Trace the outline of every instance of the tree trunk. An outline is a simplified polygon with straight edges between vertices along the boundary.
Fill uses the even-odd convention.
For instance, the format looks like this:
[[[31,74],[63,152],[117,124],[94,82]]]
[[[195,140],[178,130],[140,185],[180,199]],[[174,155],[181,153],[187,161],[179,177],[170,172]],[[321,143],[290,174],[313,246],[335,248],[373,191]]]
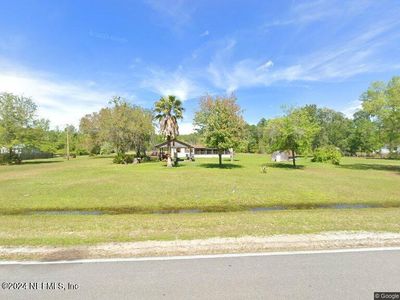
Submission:
[[[69,140],[69,130],[67,126],[66,135],[66,152],[67,160],[71,159],[70,158]]]
[[[173,166],[171,158],[172,155],[171,150],[171,140],[169,135],[167,138],[168,144],[168,148],[167,163],[167,167],[173,167]]]
[[[296,165],[295,152],[296,151],[292,150],[292,159],[293,165],[296,169]]]
[[[219,155],[219,167],[222,167],[222,154],[219,150],[218,157]]]
[[[13,148],[11,146],[9,149],[9,162],[11,165],[12,161],[12,152]]]
[[[232,150],[230,152],[231,156],[230,154],[231,158],[231,163],[235,162],[234,161],[234,153],[233,148],[229,149]]]
[[[140,146],[138,146],[136,152],[136,157],[140,157],[141,151],[140,150]]]

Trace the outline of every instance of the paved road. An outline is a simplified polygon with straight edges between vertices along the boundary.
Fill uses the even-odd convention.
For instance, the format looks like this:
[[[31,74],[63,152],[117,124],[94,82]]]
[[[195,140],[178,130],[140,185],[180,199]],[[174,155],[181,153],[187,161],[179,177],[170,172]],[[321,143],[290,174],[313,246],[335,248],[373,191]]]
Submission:
[[[16,265],[0,265],[0,282],[38,282],[37,290],[32,290],[35,285],[27,286],[30,290],[0,290],[0,299],[132,299],[373,299],[373,291],[400,291],[400,250],[332,253],[321,253],[282,255],[223,257],[168,260],[78,263],[58,264]],[[60,283],[60,286],[52,286],[51,282]],[[72,284],[68,290],[68,283]]]

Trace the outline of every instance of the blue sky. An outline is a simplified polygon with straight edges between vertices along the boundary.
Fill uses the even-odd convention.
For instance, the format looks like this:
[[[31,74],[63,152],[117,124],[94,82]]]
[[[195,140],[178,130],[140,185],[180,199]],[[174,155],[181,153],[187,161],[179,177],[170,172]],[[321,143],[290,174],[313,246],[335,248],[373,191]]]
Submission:
[[[190,132],[193,114],[197,107],[199,98],[206,93],[215,94],[235,93],[249,123],[257,123],[262,116],[268,118],[282,114],[281,105],[300,105],[311,103],[330,107],[351,115],[359,106],[359,96],[373,80],[387,80],[400,73],[400,1],[375,1],[362,0],[258,1],[249,0],[187,1],[150,0],[138,1],[17,1],[0,0],[2,15],[0,19],[0,91],[7,91],[30,96],[39,106],[39,115],[62,127],[69,123],[77,125],[81,116],[105,106],[113,95],[120,95],[127,98],[133,103],[150,108],[162,94],[175,94],[185,101],[186,114],[181,126],[181,133]]]

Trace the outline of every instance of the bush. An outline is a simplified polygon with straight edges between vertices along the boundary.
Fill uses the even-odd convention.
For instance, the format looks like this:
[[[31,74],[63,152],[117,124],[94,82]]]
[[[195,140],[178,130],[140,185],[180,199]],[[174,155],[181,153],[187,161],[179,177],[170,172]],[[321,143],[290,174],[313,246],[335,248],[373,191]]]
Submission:
[[[112,144],[107,142],[106,142],[102,144],[100,148],[100,154],[102,155],[106,155],[110,154],[114,152],[114,148]]]
[[[117,154],[118,155],[114,157],[113,162],[113,163],[118,164],[129,164],[133,163],[133,155],[123,154],[125,153],[121,153]]]
[[[314,155],[312,159],[313,162],[330,162],[335,165],[339,165],[342,156],[341,152],[335,147],[333,146],[324,146],[326,147],[322,147],[315,150]]]
[[[151,157],[146,155],[147,156],[143,156],[142,159],[143,162],[148,162],[152,161],[152,158]]]
[[[0,164],[5,164],[9,163],[9,155],[7,154],[0,154]]]
[[[395,153],[391,153],[388,155],[388,159],[394,159],[396,160],[400,159],[400,153],[394,152]]]
[[[0,154],[0,164],[20,164],[22,161],[19,155],[15,153],[12,153],[11,157],[9,153],[3,153],[5,154]]]

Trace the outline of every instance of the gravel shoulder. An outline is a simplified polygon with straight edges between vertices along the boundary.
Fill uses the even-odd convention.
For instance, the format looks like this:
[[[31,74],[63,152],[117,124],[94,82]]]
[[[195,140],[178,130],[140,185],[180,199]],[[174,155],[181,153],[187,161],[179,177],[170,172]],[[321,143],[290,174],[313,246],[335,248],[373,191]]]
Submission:
[[[191,240],[154,241],[115,243],[108,243],[89,246],[54,247],[0,247],[0,260],[32,260],[49,261],[97,258],[120,258],[154,256],[191,255],[226,253],[261,252],[278,251],[301,250],[339,249],[354,248],[381,247],[389,247],[400,246],[400,233],[382,232],[354,232],[343,231],[339,232],[327,232],[316,234],[284,235],[274,235],[262,237],[247,236],[236,238],[218,238]]]

